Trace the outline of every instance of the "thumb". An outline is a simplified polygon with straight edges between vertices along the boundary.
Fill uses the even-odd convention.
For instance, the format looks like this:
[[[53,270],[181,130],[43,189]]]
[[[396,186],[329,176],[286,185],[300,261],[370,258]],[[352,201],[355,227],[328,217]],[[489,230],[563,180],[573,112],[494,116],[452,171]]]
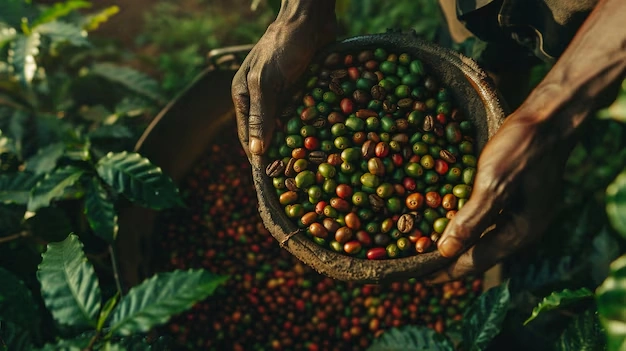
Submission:
[[[494,186],[493,178],[479,172],[476,176],[475,186],[470,197],[465,206],[461,208],[449,223],[439,241],[438,246],[439,252],[445,257],[452,257],[458,255],[472,243],[479,238],[482,234],[492,223],[496,216],[499,212],[502,201],[503,194],[495,191],[492,189],[501,189],[501,186]]]
[[[248,78],[250,101],[250,106],[248,123],[249,146],[251,154],[262,155],[267,150],[270,144],[272,135],[275,125],[276,106],[278,97],[279,87],[277,84],[273,84],[275,78],[266,74],[267,70],[262,70],[258,75],[252,70]]]

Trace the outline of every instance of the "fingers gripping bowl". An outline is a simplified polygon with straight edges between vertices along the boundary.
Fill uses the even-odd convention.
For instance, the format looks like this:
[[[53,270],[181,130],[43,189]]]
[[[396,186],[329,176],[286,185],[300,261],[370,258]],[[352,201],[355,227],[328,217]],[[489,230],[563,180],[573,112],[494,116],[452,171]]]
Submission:
[[[487,75],[471,59],[419,39],[410,34],[387,33],[353,38],[332,45],[318,55],[294,96],[295,104],[287,106],[277,125],[275,142],[262,158],[253,158],[253,175],[259,201],[259,211],[266,227],[288,251],[321,273],[336,279],[348,281],[377,282],[424,276],[444,267],[450,261],[438,253],[430,237],[441,232],[457,207],[455,196],[446,203],[445,196],[453,192],[465,201],[471,190],[469,177],[446,177],[449,172],[461,173],[464,166],[472,170],[478,153],[503,122],[506,107]],[[373,223],[365,231],[366,221]]]

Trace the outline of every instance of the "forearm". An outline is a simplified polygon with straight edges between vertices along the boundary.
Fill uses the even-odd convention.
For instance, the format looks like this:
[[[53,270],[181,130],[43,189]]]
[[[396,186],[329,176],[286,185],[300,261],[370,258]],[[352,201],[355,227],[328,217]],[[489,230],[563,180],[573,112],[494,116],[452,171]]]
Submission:
[[[615,82],[623,78],[626,71],[626,27],[623,23],[626,19],[626,0],[601,0],[577,33],[562,56],[545,78],[529,96],[522,108],[535,111],[535,118],[541,121],[557,119],[554,123],[567,133],[575,130],[596,106],[597,99],[608,92],[609,87],[615,86]]]

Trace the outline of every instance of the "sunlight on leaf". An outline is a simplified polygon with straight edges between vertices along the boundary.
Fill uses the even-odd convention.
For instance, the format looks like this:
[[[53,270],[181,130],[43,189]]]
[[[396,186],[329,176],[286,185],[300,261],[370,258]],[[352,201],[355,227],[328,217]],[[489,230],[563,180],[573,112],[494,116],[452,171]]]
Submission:
[[[38,269],[37,276],[41,284],[42,295],[45,303],[55,320],[62,324],[83,327],[87,326],[96,327],[96,317],[101,307],[101,294],[96,274],[92,265],[87,260],[83,251],[83,245],[76,235],[71,234],[62,242],[48,244],[47,251],[42,255],[43,259]]]
[[[190,270],[186,271],[179,270],[172,272],[160,273],[132,288],[116,307],[112,316],[110,333],[117,335],[129,335],[134,333],[145,332],[156,326],[166,323],[172,316],[184,311],[213,293],[217,287],[225,282],[229,277],[215,275],[204,270]]]
[[[607,332],[609,351],[621,351],[626,349],[626,255],[619,258],[611,264],[611,272],[609,276],[596,291],[596,298],[600,319]]]
[[[28,203],[28,210],[33,212],[42,207],[46,207],[50,205],[51,201],[62,198],[71,191],[71,188],[80,178],[85,171],[74,166],[65,166],[65,167],[57,169],[45,176],[34,188]]]
[[[169,176],[165,175],[161,169],[152,163],[146,158],[137,153],[120,152],[122,153],[109,153],[96,164],[96,170],[99,176],[110,186],[116,191],[122,194],[132,201],[137,203],[142,206],[157,210],[180,206],[184,205],[177,188]]]
[[[585,288],[575,290],[565,289],[561,291],[557,291],[553,292],[542,300],[533,310],[531,316],[524,322],[524,326],[536,318],[541,314],[545,312],[557,309],[586,300],[594,296],[593,292]]]
[[[71,13],[72,11],[84,8],[88,8],[92,6],[90,1],[74,0],[70,0],[68,1],[55,3],[44,11],[41,14],[33,23],[32,26],[34,29],[38,25],[54,21],[57,19],[67,15]]]
[[[92,31],[98,29],[100,25],[108,21],[109,19],[120,11],[120,8],[115,5],[103,9],[95,14],[85,16],[82,26],[82,28],[88,31]]]
[[[623,170],[607,188],[606,193],[606,211],[613,228],[626,238],[626,170]]]
[[[34,77],[37,69],[37,63],[35,58],[39,53],[39,46],[41,42],[39,33],[34,33],[30,35],[18,35],[16,40],[12,41],[8,53],[8,62],[12,68],[14,75],[21,81],[26,84],[30,84]]]

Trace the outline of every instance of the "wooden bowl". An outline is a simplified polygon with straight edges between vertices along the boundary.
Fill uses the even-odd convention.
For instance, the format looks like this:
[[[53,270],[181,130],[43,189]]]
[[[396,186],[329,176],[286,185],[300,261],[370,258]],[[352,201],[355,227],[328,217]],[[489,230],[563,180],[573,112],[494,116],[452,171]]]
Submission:
[[[410,33],[385,33],[351,38],[334,44],[323,50],[315,61],[319,62],[330,53],[357,53],[366,49],[383,48],[390,52],[407,53],[423,62],[427,70],[444,86],[448,87],[454,99],[459,105],[460,110],[474,123],[476,131],[476,144],[478,153],[492,135],[497,131],[506,115],[506,106],[487,74],[479,68],[476,62],[460,54],[420,39]],[[332,278],[346,281],[377,282],[403,279],[424,276],[444,267],[450,260],[440,255],[438,251],[403,258],[380,260],[361,259],[337,253],[322,247],[310,240],[284,212],[284,207],[279,203],[271,178],[265,174],[265,169],[269,161],[265,156],[252,161],[253,176],[259,203],[259,211],[265,226],[284,248],[317,271]]]

